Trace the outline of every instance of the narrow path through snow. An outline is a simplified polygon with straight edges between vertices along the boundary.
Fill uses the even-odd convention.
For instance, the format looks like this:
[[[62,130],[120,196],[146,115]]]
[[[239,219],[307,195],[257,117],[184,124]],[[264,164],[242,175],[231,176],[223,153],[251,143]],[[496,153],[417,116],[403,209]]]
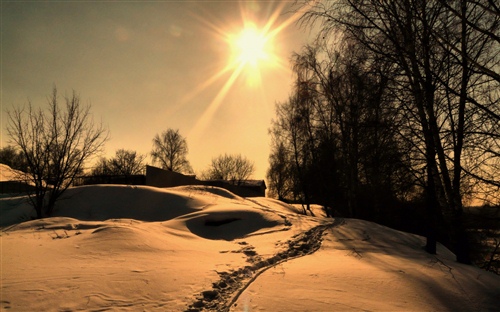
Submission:
[[[212,311],[229,311],[231,307],[245,290],[252,283],[265,271],[281,263],[297,258],[312,254],[320,248],[323,234],[325,230],[342,224],[344,220],[339,218],[330,223],[318,225],[303,233],[294,236],[293,239],[288,241],[288,248],[267,259],[263,259],[255,254],[252,246],[247,246],[243,251],[247,256],[252,264],[229,272],[217,272],[221,278],[213,284],[212,289],[201,292],[193,303],[189,305],[186,312]]]

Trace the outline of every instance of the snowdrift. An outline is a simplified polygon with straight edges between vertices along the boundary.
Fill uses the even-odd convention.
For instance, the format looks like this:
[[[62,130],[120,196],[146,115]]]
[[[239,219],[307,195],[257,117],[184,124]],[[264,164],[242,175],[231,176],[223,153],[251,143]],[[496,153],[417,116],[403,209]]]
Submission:
[[[500,305],[500,277],[471,266],[457,264],[452,253],[440,244],[437,256],[423,252],[423,238],[368,222],[350,219],[325,219],[320,209],[315,211],[316,218],[296,213],[299,209],[274,200],[263,198],[245,199],[219,188],[196,186],[162,189],[140,186],[99,185],[71,188],[57,204],[54,218],[29,221],[32,212],[24,197],[0,199],[1,241],[1,310],[22,311],[79,311],[83,310],[158,311],[382,311],[496,311]]]

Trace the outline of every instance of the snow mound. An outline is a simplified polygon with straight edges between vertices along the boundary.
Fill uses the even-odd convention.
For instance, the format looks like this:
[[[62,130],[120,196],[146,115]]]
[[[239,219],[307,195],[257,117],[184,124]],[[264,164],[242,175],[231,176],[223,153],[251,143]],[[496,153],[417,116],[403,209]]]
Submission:
[[[207,202],[191,197],[186,194],[167,189],[163,189],[143,186],[101,185],[93,185],[68,189],[61,199],[57,202],[54,213],[54,216],[72,217],[80,220],[96,220],[119,219],[125,218],[146,221],[162,221],[171,219],[181,215],[195,211],[207,204]]]
[[[86,186],[69,188],[56,203],[53,214],[54,217],[66,217],[88,221],[102,221],[110,219],[134,219],[144,221],[163,221],[196,211],[213,202],[214,198],[209,197],[179,189],[166,189],[143,186],[105,185]],[[12,197],[0,198],[0,226],[6,226],[34,219],[36,214],[29,201],[27,195],[18,197]]]
[[[19,196],[17,197],[10,197],[0,198],[0,227],[4,227],[10,225],[16,224],[21,222],[30,220],[36,217],[36,214],[33,208],[30,204],[28,198],[24,196]]]
[[[138,252],[142,253],[147,252],[158,252],[163,250],[167,243],[164,236],[154,235],[147,229],[143,227],[136,227],[130,226],[126,223],[122,224],[118,223],[116,224],[109,224],[101,226],[91,232],[91,234],[82,241],[81,246],[93,251],[98,251],[119,253],[132,252]],[[104,249],[102,245],[106,246]]]
[[[238,238],[242,238],[250,234],[256,235],[262,230],[284,225],[284,220],[276,214],[266,213],[260,209],[239,205],[231,204],[233,205],[219,205],[179,217],[165,223],[165,225],[172,228],[185,229],[194,234],[202,238],[211,239],[233,240]]]

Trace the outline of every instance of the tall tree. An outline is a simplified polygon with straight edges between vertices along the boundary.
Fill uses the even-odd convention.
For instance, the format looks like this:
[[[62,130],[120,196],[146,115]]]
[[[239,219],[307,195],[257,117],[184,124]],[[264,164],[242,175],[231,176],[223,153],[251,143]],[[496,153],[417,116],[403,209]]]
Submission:
[[[54,87],[51,97],[49,97],[47,110],[37,109],[29,102],[27,107],[18,107],[8,112],[9,120],[7,132],[11,140],[22,152],[27,163],[27,175],[35,187],[34,194],[30,194],[30,199],[36,211],[38,218],[50,215],[57,200],[73,182],[77,174],[80,174],[83,170],[84,163],[99,152],[107,139],[107,130],[100,124],[94,124],[90,110],[90,105],[82,106],[80,102],[80,98],[74,91],[70,97],[65,97],[65,107],[60,106],[56,88]]]
[[[162,169],[176,172],[187,173],[192,173],[193,171],[189,162],[187,159],[188,149],[187,143],[185,138],[180,135],[178,128],[177,130],[169,129],[160,134],[162,135],[156,134],[153,140],[153,147],[151,153],[153,162],[159,164]]]
[[[399,121],[390,92],[388,75],[392,75],[390,67],[383,62],[373,62],[367,58],[362,46],[353,39],[340,44],[334,50],[321,43],[315,46],[306,46],[300,54],[295,54],[293,59],[297,82],[293,93],[288,102],[276,104],[276,116],[270,132],[273,137],[273,148],[289,155],[292,190],[303,203],[313,202],[328,206],[336,206],[344,215],[374,218],[381,214],[380,207],[389,200],[396,197],[403,184],[395,181],[405,178],[407,165],[403,161],[396,125]],[[367,203],[369,196],[373,197],[372,206],[363,205],[360,210],[358,204],[364,196]]]
[[[312,162],[312,155],[313,149],[310,148],[313,141],[311,137],[308,137],[308,125],[311,120],[311,111],[307,107],[307,101],[300,101],[298,93],[303,92],[303,96],[307,96],[306,90],[302,89],[299,91],[295,90],[295,94],[291,96],[287,102],[279,103],[276,104],[276,118],[273,122],[270,132],[273,137],[273,144],[276,144],[275,148],[282,144],[281,154],[286,152],[290,170],[288,177],[291,188],[293,199],[299,201],[308,208],[311,201],[311,192],[312,186],[310,182],[308,171]]]
[[[324,25],[323,31],[330,33],[338,27],[342,29],[344,36],[353,37],[366,46],[368,50],[379,56],[390,60],[398,65],[406,88],[410,90],[416,110],[416,117],[420,124],[424,138],[427,169],[427,193],[429,197],[429,216],[434,216],[439,209],[437,194],[444,188],[442,183],[446,184],[449,177],[439,175],[438,163],[436,157],[442,157],[437,153],[442,150],[441,141],[436,139],[438,129],[435,102],[436,83],[432,76],[433,70],[438,64],[438,59],[441,54],[436,52],[436,45],[432,44],[430,29],[438,26],[440,8],[432,7],[424,1],[405,0],[398,2],[381,3],[375,0],[359,1],[346,0],[326,4],[320,3],[303,16],[307,20],[328,19]],[[436,247],[435,228],[431,226],[428,235],[427,251],[435,253]],[[430,219],[430,225],[435,223]]]
[[[303,17],[304,22],[321,21],[324,37],[338,30],[341,36],[353,37],[367,47],[375,57],[393,63],[399,71],[396,81],[401,93],[408,93],[412,99],[409,106],[400,106],[412,120],[409,124],[418,125],[423,141],[422,151],[425,155],[427,174],[426,182],[430,222],[427,248],[428,252],[435,252],[435,223],[443,211],[452,215],[452,231],[458,261],[468,263],[467,241],[462,221],[463,157],[464,148],[470,151],[477,147],[478,135],[483,139],[485,133],[489,138],[488,142],[492,143],[499,138],[480,128],[479,119],[488,115],[494,119],[489,118],[487,124],[495,123],[496,109],[492,103],[498,103],[498,98],[485,104],[474,98],[473,94],[494,95],[494,90],[477,92],[480,85],[485,86],[484,77],[496,78],[490,69],[497,67],[498,57],[497,41],[490,30],[498,28],[498,18],[492,1],[446,1],[431,2],[420,0],[406,0],[394,2],[340,0],[333,2],[316,2]],[[492,16],[486,23],[481,23],[480,16]]]

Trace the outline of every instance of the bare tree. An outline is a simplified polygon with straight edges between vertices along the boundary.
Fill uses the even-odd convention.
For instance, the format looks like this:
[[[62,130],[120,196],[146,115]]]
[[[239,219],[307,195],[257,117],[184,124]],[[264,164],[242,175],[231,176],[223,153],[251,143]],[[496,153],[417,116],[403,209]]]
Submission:
[[[311,196],[312,186],[310,182],[309,168],[313,160],[313,151],[314,139],[308,130],[311,130],[311,118],[310,101],[301,97],[308,97],[309,93],[305,89],[304,84],[297,84],[302,87],[296,87],[295,94],[290,97],[288,101],[276,104],[276,118],[272,123],[270,131],[273,138],[274,149],[282,145],[280,153],[287,153],[286,159],[289,161],[289,174],[281,178],[288,177],[291,190],[294,202],[296,199],[305,206],[304,214],[311,203]]]
[[[437,220],[443,216],[443,212],[451,215],[451,235],[455,241],[455,252],[459,262],[469,263],[466,233],[462,223],[463,205],[464,151],[468,154],[478,147],[478,142],[489,142],[488,147],[496,147],[499,136],[490,132],[498,122],[498,89],[485,89],[498,79],[494,71],[498,69],[498,41],[495,33],[498,29],[498,7],[488,0],[470,1],[466,0],[430,2],[419,0],[405,0],[394,2],[340,0],[314,3],[303,17],[304,22],[321,22],[324,37],[338,30],[338,35],[354,38],[366,46],[374,57],[392,63],[399,73],[395,80],[401,93],[410,95],[412,101],[404,103],[401,108],[410,119],[409,124],[421,127],[410,132],[421,134],[422,144],[419,148],[424,153],[427,176],[426,184],[428,199],[429,232],[426,250],[435,254]],[[486,157],[495,158],[496,148]],[[487,125],[488,131],[482,128],[483,123]],[[482,160],[481,166],[488,163]]]
[[[500,61],[500,6],[495,1],[489,0],[460,0],[450,1],[440,0],[441,5],[457,19],[459,20],[460,30],[460,36],[464,36],[458,41],[451,41],[439,34],[435,34],[439,39],[449,50],[451,54],[460,55],[461,62],[470,63],[465,65],[486,76],[497,82],[497,86],[500,82],[500,71],[498,65]],[[472,46],[478,42],[478,39],[487,45],[477,49],[470,50],[468,40],[472,41]],[[482,38],[487,38],[484,42]]]
[[[115,157],[109,159],[103,158],[100,159],[92,171],[92,175],[126,175],[124,176],[132,175],[143,174],[145,169],[144,166],[145,155],[139,154],[135,151],[122,149],[116,150]]]
[[[400,122],[395,106],[389,77],[393,75],[391,68],[386,62],[369,60],[364,46],[351,38],[332,48],[321,42],[307,46],[293,57],[293,69],[297,76],[293,94],[287,102],[276,104],[276,118],[272,123],[271,133],[272,137],[271,171],[276,177],[287,178],[294,196],[293,200],[299,200],[306,205],[313,202],[328,207],[336,206],[339,213],[353,217],[361,217],[375,219],[380,217],[382,212],[381,208],[405,192],[409,164],[403,159],[396,125]],[[283,166],[277,161],[284,159],[289,162],[287,175],[276,175]],[[280,185],[288,185],[282,181]],[[270,182],[270,190],[274,187]]]
[[[431,253],[436,253],[436,215],[440,214],[439,195],[445,193],[445,185],[451,185],[449,178],[443,151],[442,141],[438,139],[439,133],[439,126],[436,107],[436,95],[437,83],[433,75],[435,69],[440,69],[439,65],[443,63],[442,54],[439,50],[439,46],[432,39],[431,30],[440,27],[441,11],[438,6],[433,6],[423,1],[406,0],[398,2],[383,3],[373,0],[359,2],[350,0],[344,0],[336,2],[319,3],[304,15],[304,21],[325,21],[323,31],[329,34],[338,29],[345,36],[354,38],[363,44],[375,55],[393,62],[400,71],[400,78],[398,82],[413,98],[412,102],[414,109],[411,116],[418,120],[424,140],[424,150],[427,168],[427,183],[429,226],[426,249]],[[445,175],[439,175],[440,169]],[[436,158],[440,159],[439,163]]]
[[[139,154],[135,151],[122,149],[117,150],[114,158],[110,159],[110,164],[111,170],[114,174],[125,175],[131,175],[140,174],[144,172],[145,168],[143,163],[146,157],[147,156]]]
[[[93,176],[101,176],[112,175],[111,170],[108,159],[104,157],[100,157],[98,161],[94,164],[90,174]]]
[[[11,140],[23,153],[27,163],[28,172],[26,172],[31,182],[35,187],[34,194],[30,194],[30,199],[36,211],[38,219],[50,215],[53,210],[55,203],[72,183],[76,176],[81,173],[85,162],[100,151],[107,139],[107,131],[102,124],[95,124],[90,113],[90,105],[82,106],[80,102],[80,97],[73,91],[71,97],[65,97],[65,108],[60,107],[56,87],[48,99],[48,110],[36,109],[28,102],[28,107],[16,108],[8,112],[9,120],[7,132]]]
[[[213,180],[223,180],[232,182],[236,184],[240,182],[249,178],[255,171],[254,164],[245,157],[239,154],[235,155],[224,154],[217,157],[213,158],[209,167],[206,173],[204,174],[205,178]]]
[[[278,199],[283,201],[289,199],[292,195],[293,188],[292,177],[292,170],[291,161],[289,156],[290,154],[287,150],[283,142],[273,143],[271,153],[269,157],[269,167],[267,173],[268,188],[270,197],[277,197]]]
[[[189,162],[186,157],[188,152],[188,146],[185,138],[180,135],[179,130],[168,129],[168,130],[161,133],[161,135],[155,135],[153,142],[153,147],[151,153],[153,162],[159,164],[162,169],[178,172],[188,173],[192,173],[193,171]]]

